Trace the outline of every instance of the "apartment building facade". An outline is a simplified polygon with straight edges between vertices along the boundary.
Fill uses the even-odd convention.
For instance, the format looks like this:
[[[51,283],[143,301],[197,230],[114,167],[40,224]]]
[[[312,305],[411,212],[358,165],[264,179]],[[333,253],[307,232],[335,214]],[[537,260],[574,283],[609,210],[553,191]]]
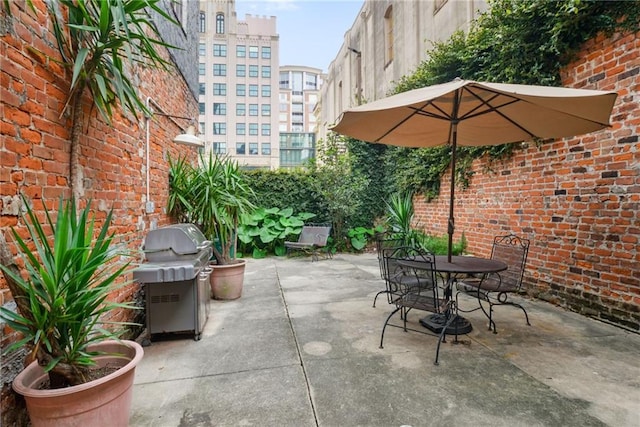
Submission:
[[[397,81],[403,76],[411,74],[420,62],[427,58],[428,51],[433,42],[446,40],[457,30],[467,30],[475,17],[488,8],[486,0],[425,0],[415,1],[393,0],[365,0],[363,5],[351,28],[346,31],[343,44],[329,67],[324,84],[321,89],[317,114],[319,118],[318,138],[325,138],[328,127],[336,122],[343,110],[367,102],[386,97]]]
[[[301,66],[281,66],[279,73],[279,129],[280,167],[285,168],[299,167],[315,156],[316,143],[317,121],[314,111],[319,99],[319,92],[322,85],[324,76],[319,69]]]
[[[244,22],[237,19],[234,0],[201,0],[198,25],[199,35],[198,55],[199,93],[199,137],[205,141],[205,149],[236,158],[242,167],[275,169],[279,166],[278,111],[278,84],[279,36],[276,31],[276,17],[246,15]]]
[[[244,169],[261,168],[298,167],[315,155],[316,121],[313,111],[318,100],[319,89],[323,80],[321,70],[303,66],[293,66],[279,67],[279,37],[276,26],[276,17],[245,15],[244,20],[238,20],[235,8],[235,0],[201,0],[198,25],[200,35],[198,48],[199,100],[199,137],[205,141],[205,150],[233,157]]]

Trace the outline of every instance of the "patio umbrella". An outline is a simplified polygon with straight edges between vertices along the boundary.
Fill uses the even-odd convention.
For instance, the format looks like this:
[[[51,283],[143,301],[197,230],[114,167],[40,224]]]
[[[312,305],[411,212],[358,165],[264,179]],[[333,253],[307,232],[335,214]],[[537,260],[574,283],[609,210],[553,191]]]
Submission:
[[[331,128],[334,132],[368,142],[407,147],[433,147],[447,144],[451,145],[451,185],[448,227],[448,258],[450,262],[454,229],[454,202],[456,146],[480,146],[527,141],[535,138],[546,139],[585,134],[609,126],[609,117],[618,93],[568,88],[479,82],[457,79],[448,83],[430,86],[401,93],[344,111],[336,124]]]

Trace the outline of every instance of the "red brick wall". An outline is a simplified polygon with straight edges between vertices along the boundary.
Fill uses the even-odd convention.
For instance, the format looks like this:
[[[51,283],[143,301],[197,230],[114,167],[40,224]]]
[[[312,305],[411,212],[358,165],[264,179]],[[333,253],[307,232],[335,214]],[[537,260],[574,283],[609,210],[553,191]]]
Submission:
[[[640,327],[640,146],[637,139],[640,132],[640,33],[608,38],[600,37],[587,43],[577,59],[562,72],[563,84],[570,87],[617,91],[619,95],[611,117],[611,129],[553,142],[537,147],[532,142],[509,159],[494,164],[483,158],[474,162],[471,186],[466,189],[457,188],[455,201],[456,239],[464,232],[470,252],[482,256],[490,255],[492,236],[512,232],[532,240],[524,281],[530,294],[546,299],[581,313],[594,316],[638,331]],[[440,196],[428,204],[418,196],[415,207],[418,221],[429,233],[445,234],[450,186],[449,173],[443,178]]]
[[[53,40],[47,13],[42,3],[34,2],[38,10],[37,18],[28,10],[24,10],[24,2],[10,2],[13,18],[0,36],[0,127],[0,234],[15,254],[9,228],[15,226],[24,234],[18,215],[19,193],[26,195],[37,210],[41,210],[41,200],[46,200],[49,209],[56,209],[59,195],[69,196],[69,140],[71,123],[67,116],[60,118],[71,76],[45,56],[31,52],[32,47],[53,58],[58,58],[57,50],[51,47]],[[105,124],[86,98],[84,108],[88,120],[83,123],[83,136],[80,141],[81,159],[84,181],[83,200],[93,199],[93,206],[98,217],[103,219],[110,208],[114,209],[113,231],[117,233],[117,242],[135,250],[140,249],[148,228],[167,224],[170,220],[165,214],[168,186],[168,170],[167,155],[189,154],[195,159],[197,152],[192,148],[177,145],[171,141],[187,124],[184,120],[155,116],[150,125],[150,200],[155,203],[155,212],[146,214],[146,134],[145,121],[138,122],[119,113],[114,116],[112,125]],[[142,96],[151,96],[166,114],[197,118],[197,103],[180,74],[140,69],[136,72]],[[15,407],[15,395],[9,392],[9,385],[21,363],[22,354],[16,353],[14,361],[9,357],[3,358],[2,385],[2,399],[3,425],[21,425],[22,413],[6,409]],[[134,284],[120,290],[114,297],[119,300],[139,299],[139,287]],[[0,304],[6,304],[12,297],[0,273]],[[6,327],[2,335],[1,350],[16,338]],[[130,312],[114,313],[114,319],[125,320]]]

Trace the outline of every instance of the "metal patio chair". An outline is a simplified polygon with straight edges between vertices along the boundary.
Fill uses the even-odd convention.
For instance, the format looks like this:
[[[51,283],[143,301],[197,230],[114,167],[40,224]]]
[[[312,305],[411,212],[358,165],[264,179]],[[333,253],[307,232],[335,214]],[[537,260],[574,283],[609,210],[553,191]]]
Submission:
[[[507,270],[499,273],[492,273],[482,277],[465,278],[457,282],[456,301],[460,292],[476,297],[478,301],[479,307],[469,310],[458,309],[463,312],[469,312],[481,309],[489,320],[489,329],[497,334],[496,326],[493,316],[494,305],[510,305],[521,309],[525,316],[527,325],[530,325],[528,314],[521,304],[508,300],[509,294],[520,293],[523,279],[530,241],[513,234],[495,237],[492,248],[491,258],[503,261],[508,265]],[[488,311],[483,304],[488,304]]]
[[[435,255],[415,248],[403,246],[392,250],[387,250],[384,254],[386,281],[389,294],[395,307],[385,320],[381,335],[380,348],[383,348],[385,331],[388,326],[402,328],[405,332],[410,331],[437,336],[438,340],[434,364],[438,365],[439,352],[441,343],[446,341],[446,331],[452,324],[456,316],[455,309],[455,302],[447,299],[442,294],[435,273]],[[445,320],[441,332],[435,333],[421,326],[417,319],[414,325],[409,323],[408,316],[413,309],[433,314],[443,315]],[[402,261],[417,261],[422,264],[420,270],[403,266]],[[400,313],[401,324],[391,323],[392,319],[396,313]]]
[[[386,280],[386,264],[384,260],[384,256],[385,252],[392,251],[397,248],[403,245],[404,239],[400,238],[385,238],[383,234],[382,238],[377,239],[376,244],[377,255],[379,264],[381,278]],[[392,303],[392,296],[389,292],[388,288],[385,283],[385,288],[378,292],[375,296],[373,302],[373,306],[375,309],[377,297],[382,294],[386,294],[389,305]]]

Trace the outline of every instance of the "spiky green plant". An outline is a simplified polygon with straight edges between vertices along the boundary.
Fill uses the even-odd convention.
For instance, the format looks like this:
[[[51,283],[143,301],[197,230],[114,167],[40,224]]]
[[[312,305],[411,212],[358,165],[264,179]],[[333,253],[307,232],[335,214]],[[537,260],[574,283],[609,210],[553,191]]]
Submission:
[[[171,23],[179,24],[161,8],[161,0],[51,0],[46,2],[62,66],[71,73],[71,82],[62,114],[68,112],[71,118],[70,183],[73,195],[80,196],[79,166],[79,139],[82,133],[82,122],[83,118],[82,97],[88,92],[95,108],[109,124],[117,104],[138,118],[138,112],[149,113],[145,102],[139,95],[131,77],[137,65],[158,69],[169,70],[172,66],[171,62],[162,57],[159,48],[174,48],[163,41],[149,13],[150,9]]]
[[[385,201],[387,208],[387,222],[392,232],[404,236],[408,236],[411,232],[414,215],[413,198],[413,194],[409,192],[404,193],[396,193],[392,194],[389,201]]]
[[[237,162],[227,156],[218,156],[210,152],[208,158],[201,154],[199,166],[194,166],[183,158],[171,161],[169,197],[169,213],[178,218],[187,219],[198,226],[207,237],[218,242],[213,247],[214,255],[218,264],[223,265],[231,263],[235,258],[237,251],[237,240],[240,217],[254,210],[255,206],[251,200],[254,196],[253,191],[248,184]]]
[[[0,265],[18,307],[17,313],[4,307],[0,308],[0,315],[10,327],[22,334],[23,338],[12,345],[8,352],[27,344],[31,350],[31,355],[49,374],[51,388],[58,388],[85,383],[89,380],[89,371],[94,365],[95,352],[87,350],[90,344],[109,338],[117,338],[128,323],[107,321],[104,315],[116,308],[133,308],[132,303],[118,303],[108,299],[109,294],[126,283],[115,283],[125,271],[130,263],[118,260],[124,254],[113,246],[113,233],[109,234],[112,212],[108,214],[98,233],[94,236],[95,216],[90,213],[90,202],[77,216],[75,201],[60,201],[55,223],[45,205],[46,228],[50,228],[51,234],[41,225],[27,200],[22,198],[27,211],[23,217],[31,242],[22,238],[18,230],[12,228],[12,235],[17,245],[27,273],[26,278],[9,265]],[[107,330],[107,325],[112,328],[116,325],[117,330]]]

